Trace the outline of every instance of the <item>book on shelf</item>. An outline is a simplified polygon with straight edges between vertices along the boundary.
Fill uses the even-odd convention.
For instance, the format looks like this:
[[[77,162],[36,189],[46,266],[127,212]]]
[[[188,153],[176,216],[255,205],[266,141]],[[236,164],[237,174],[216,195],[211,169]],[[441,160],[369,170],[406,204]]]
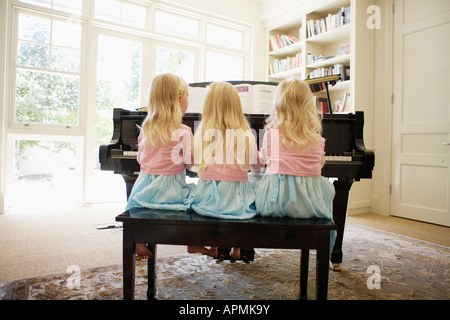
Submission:
[[[350,67],[342,65],[343,64],[336,64],[333,66],[327,67],[317,68],[313,70],[309,73],[309,77],[310,79],[329,76],[334,75],[341,75],[341,80],[346,81],[344,80],[349,80],[350,76]]]
[[[333,111],[336,112],[342,112],[344,113],[349,112],[350,108],[350,94],[349,92],[345,92],[343,96],[342,100],[336,101],[336,102],[333,107]]]
[[[270,44],[270,52],[275,51],[293,44],[298,42],[299,40],[294,36],[290,34],[288,35],[283,35],[277,34],[270,37],[269,46]]]
[[[301,52],[299,52],[293,57],[288,57],[284,59],[274,59],[272,60],[272,64],[269,64],[269,75],[272,75],[277,73],[284,72],[290,70],[296,69],[300,67],[302,63],[302,57]]]
[[[338,46],[337,53],[339,55],[350,54],[351,52],[350,42],[347,42],[343,44]]]
[[[326,90],[326,84],[325,82],[321,82],[319,83],[315,83],[309,84],[310,86],[310,88],[313,93],[323,91],[321,90]]]
[[[244,83],[242,84],[234,85],[239,95],[242,105],[243,113],[248,114],[269,114],[271,109],[277,86],[261,84],[248,84]],[[207,90],[209,86],[205,87],[189,87],[189,105],[187,113],[203,113],[203,106]]]
[[[344,25],[348,24],[351,20],[350,16],[351,12],[351,7],[350,6],[346,7],[342,7],[337,14],[333,14],[329,13],[327,17],[320,19],[309,19],[306,21],[307,33],[308,38],[310,38],[323,33],[334,30]]]
[[[322,98],[314,96],[313,99],[314,99],[314,103],[319,111],[320,111],[325,114],[330,113],[330,108],[329,110],[328,102],[326,98]]]

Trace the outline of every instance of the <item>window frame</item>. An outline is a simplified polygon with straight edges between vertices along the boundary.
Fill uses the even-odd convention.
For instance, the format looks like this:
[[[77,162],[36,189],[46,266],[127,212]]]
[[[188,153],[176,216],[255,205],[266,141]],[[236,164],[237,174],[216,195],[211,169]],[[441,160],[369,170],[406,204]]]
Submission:
[[[28,131],[29,128],[38,129],[49,133],[56,131],[61,135],[72,135],[76,132],[81,135],[85,127],[84,120],[87,107],[85,102],[86,96],[86,87],[85,89],[86,78],[85,74],[86,62],[85,50],[86,44],[86,25],[84,21],[69,17],[61,17],[42,12],[37,12],[33,10],[29,10],[24,8],[13,7],[12,22],[11,54],[10,77],[11,83],[9,95],[9,128],[15,129],[16,133],[22,130]],[[49,19],[52,21],[56,20],[63,21],[68,19],[81,26],[80,49],[80,68],[79,73],[68,72],[57,70],[48,69],[23,66],[17,64],[18,45],[19,41],[18,34],[19,28],[18,24],[19,20],[19,14],[28,14]],[[78,107],[78,119],[77,124],[51,124],[27,122],[16,122],[16,88],[17,74],[18,70],[33,71],[41,72],[51,74],[60,75],[79,76]],[[49,46],[51,48],[51,39]]]

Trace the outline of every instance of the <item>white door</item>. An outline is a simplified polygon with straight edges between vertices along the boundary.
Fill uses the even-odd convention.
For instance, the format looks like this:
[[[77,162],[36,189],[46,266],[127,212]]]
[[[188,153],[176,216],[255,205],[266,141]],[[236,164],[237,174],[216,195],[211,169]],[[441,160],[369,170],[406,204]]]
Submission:
[[[450,172],[449,167],[450,155],[450,98],[450,0],[396,0],[394,19],[394,94],[393,117],[392,182],[391,215],[443,225],[450,226]]]

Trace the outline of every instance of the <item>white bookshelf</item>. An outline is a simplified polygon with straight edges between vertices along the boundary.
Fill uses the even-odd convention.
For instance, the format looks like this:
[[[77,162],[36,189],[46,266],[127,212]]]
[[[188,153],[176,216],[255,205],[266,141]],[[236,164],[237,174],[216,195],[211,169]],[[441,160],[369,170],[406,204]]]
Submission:
[[[333,58],[326,59],[313,63],[307,65],[306,67],[309,68],[318,68],[331,66],[337,64],[351,65],[350,64],[351,58],[351,54],[341,54],[343,55],[338,55],[333,57]]]
[[[294,77],[308,80],[310,74],[317,69],[316,73],[326,72],[320,68],[332,68],[336,65],[341,65],[349,68],[349,79],[337,82],[334,86],[329,86],[331,104],[343,99],[345,93],[349,93],[349,108],[344,112],[353,112],[357,110],[364,110],[367,99],[363,96],[372,90],[371,84],[373,80],[371,75],[366,72],[368,66],[372,65],[373,56],[371,52],[373,36],[367,28],[365,11],[370,4],[372,4],[370,0],[327,0],[315,2],[304,9],[294,20],[273,22],[267,30],[267,37],[279,34],[286,34],[293,33],[300,41],[288,47],[272,51],[268,48],[267,71],[274,59],[283,59],[291,57],[300,52],[302,64],[291,70],[271,74],[267,72],[267,80],[277,82]],[[326,19],[331,15],[337,14],[341,8],[350,7],[350,14],[348,23],[325,32],[309,37],[308,26],[310,20]],[[308,53],[312,56],[322,56],[323,58],[314,62],[308,61]],[[339,52],[338,48],[343,45],[350,46],[350,52]],[[314,95],[321,97],[326,97],[326,92],[318,92]]]
[[[282,57],[291,55],[301,51],[302,47],[302,43],[300,42],[298,42],[293,44],[277,50],[270,51],[268,55]]]
[[[351,23],[349,23],[338,28],[330,31],[325,32],[309,38],[305,41],[312,43],[312,42],[317,43],[325,43],[325,44],[342,40],[349,38],[351,27]]]

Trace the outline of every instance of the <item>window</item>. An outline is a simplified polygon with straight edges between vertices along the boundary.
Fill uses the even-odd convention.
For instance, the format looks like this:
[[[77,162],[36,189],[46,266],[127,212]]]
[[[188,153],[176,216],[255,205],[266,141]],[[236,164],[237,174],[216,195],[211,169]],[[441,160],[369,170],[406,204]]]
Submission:
[[[21,0],[21,2],[31,4],[65,12],[75,14],[81,15],[82,10],[82,6],[83,0]]]
[[[93,171],[89,183],[88,201],[97,201],[126,200],[126,196],[124,182],[121,176],[107,171],[101,171],[98,156],[100,144],[109,144],[113,135],[113,108],[120,108],[134,110],[141,106],[141,99],[143,42],[132,40],[117,36],[98,34],[96,100],[95,141],[92,152],[94,158],[92,163]]]
[[[81,41],[82,29],[81,25],[71,21],[52,18],[24,13],[18,13],[18,27],[16,69],[15,121],[19,123],[34,123],[52,125],[79,125],[79,120],[80,66],[81,62]]]
[[[156,74],[168,73],[174,73],[178,75],[184,79],[188,83],[194,82],[194,68],[196,64],[195,61],[195,53],[191,51],[184,50],[172,48],[164,46],[157,46],[156,51]]]
[[[244,74],[244,58],[241,56],[233,55],[216,51],[208,51],[206,57],[206,77],[208,81],[223,81],[240,80],[245,79]]]
[[[200,21],[197,19],[193,19],[182,15],[169,13],[158,9],[155,13],[155,30],[160,33],[167,34],[180,37],[186,39],[195,40],[199,40],[199,35]]]
[[[243,31],[227,27],[211,23],[207,24],[207,31],[206,38],[208,43],[218,46],[222,46],[228,48],[236,50],[244,50],[244,33]]]
[[[95,18],[115,23],[122,24],[128,26],[139,28],[146,28],[147,12],[147,7],[143,5],[138,4],[119,0],[95,0]]]
[[[40,139],[35,137],[33,139],[23,138],[18,138],[14,140],[14,163],[12,183],[9,189],[9,199],[11,207],[36,207],[43,203],[47,207],[51,207],[54,205],[61,205],[68,206],[81,204],[81,168],[79,164],[79,149],[80,143],[73,140],[51,140],[44,138]]]
[[[67,204],[73,199],[89,202],[126,201],[125,185],[121,176],[109,171],[101,171],[98,157],[100,145],[110,143],[113,136],[113,108],[121,108],[133,110],[146,105],[148,88],[155,75],[167,72],[176,73],[189,83],[193,82],[223,80],[246,80],[249,57],[249,26],[171,2],[147,0],[12,0],[6,2],[11,39],[5,51],[12,57],[7,73],[12,81],[7,83],[8,116],[6,165],[0,176],[7,175],[6,184],[7,203],[18,206],[26,203],[19,198],[25,194],[29,195],[27,200],[48,204],[60,199]]]

